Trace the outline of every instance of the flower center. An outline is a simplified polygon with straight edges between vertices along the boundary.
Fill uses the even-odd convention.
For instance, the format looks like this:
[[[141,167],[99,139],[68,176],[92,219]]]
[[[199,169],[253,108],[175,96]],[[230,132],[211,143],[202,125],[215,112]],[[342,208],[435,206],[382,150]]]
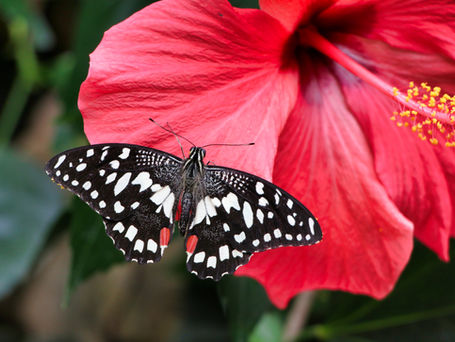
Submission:
[[[300,42],[317,50],[335,61],[360,78],[385,94],[393,98],[399,103],[400,107],[405,109],[393,113],[392,120],[396,121],[398,126],[410,127],[414,131],[418,133],[419,137],[423,140],[427,140],[433,144],[437,144],[441,141],[445,141],[445,146],[451,147],[455,147],[455,96],[451,96],[447,94],[441,95],[441,89],[438,87],[431,88],[426,83],[422,83],[419,87],[410,82],[410,87],[406,92],[402,92],[396,88],[384,81],[354,60],[339,49],[319,33],[314,27],[308,26],[299,30]]]

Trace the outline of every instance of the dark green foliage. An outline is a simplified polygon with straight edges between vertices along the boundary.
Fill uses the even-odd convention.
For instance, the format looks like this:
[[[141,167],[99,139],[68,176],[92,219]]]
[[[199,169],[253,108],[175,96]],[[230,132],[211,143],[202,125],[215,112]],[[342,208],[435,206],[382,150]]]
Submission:
[[[60,214],[63,205],[61,193],[45,174],[44,172],[31,163],[24,160],[10,150],[0,149],[0,276],[0,297],[4,296],[10,292],[13,287],[24,278],[31,269],[52,225]]]

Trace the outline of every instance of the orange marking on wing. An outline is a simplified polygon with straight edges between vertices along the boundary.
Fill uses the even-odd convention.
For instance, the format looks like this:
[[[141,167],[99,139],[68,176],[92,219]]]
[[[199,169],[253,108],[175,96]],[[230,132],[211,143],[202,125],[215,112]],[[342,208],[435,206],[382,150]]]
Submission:
[[[193,235],[191,235],[188,239],[186,243],[186,251],[191,254],[193,253],[196,247],[198,240],[197,236]]]
[[[167,246],[170,240],[170,229],[165,227],[160,230],[160,246]]]
[[[179,199],[179,200],[177,208],[175,215],[175,221],[179,221],[180,220],[182,208],[181,205],[182,195]]]

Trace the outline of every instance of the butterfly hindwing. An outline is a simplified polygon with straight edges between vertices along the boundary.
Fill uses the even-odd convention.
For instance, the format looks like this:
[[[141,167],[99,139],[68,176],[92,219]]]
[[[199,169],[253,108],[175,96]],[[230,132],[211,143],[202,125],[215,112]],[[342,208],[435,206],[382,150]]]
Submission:
[[[66,151],[56,156],[49,161],[46,167],[46,172],[54,181],[77,195],[93,209],[103,217],[108,235],[114,240],[114,244],[124,253],[127,259],[140,262],[157,261],[161,258],[161,245],[166,246],[169,241],[172,229],[173,220],[172,216],[177,197],[176,192],[180,182],[176,177],[182,161],[178,158],[163,152],[135,145],[121,144],[101,144],[81,147]]]
[[[251,253],[243,252],[232,247],[230,243],[224,239],[224,234],[221,233],[222,227],[212,225],[206,229],[201,226],[193,231],[193,234],[186,237],[185,242],[187,257],[187,270],[195,274],[201,279],[210,278],[217,281],[223,276],[227,274],[232,274],[238,267],[247,263],[251,257]]]
[[[107,234],[111,237],[116,248],[124,254],[127,261],[135,261],[139,263],[145,263],[158,262],[161,258],[165,249],[170,242],[172,235],[172,230],[166,217],[154,214],[154,208],[149,208],[145,205],[142,205],[129,216],[119,221],[111,220],[104,218],[104,222]]]

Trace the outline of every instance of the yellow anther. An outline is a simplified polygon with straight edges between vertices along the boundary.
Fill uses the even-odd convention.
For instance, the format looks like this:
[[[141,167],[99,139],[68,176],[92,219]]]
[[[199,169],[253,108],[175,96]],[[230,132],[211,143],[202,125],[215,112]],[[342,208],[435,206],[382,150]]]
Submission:
[[[424,141],[426,140],[435,145],[441,143],[450,147],[455,146],[455,97],[445,93],[442,93],[441,88],[437,86],[433,87],[424,82],[418,85],[411,80],[409,87],[406,91],[401,91],[395,87],[392,90],[394,96],[403,96],[405,101],[410,103],[405,105],[403,100],[400,101],[406,108],[398,112],[393,112],[393,116],[390,119],[395,122],[398,127],[409,127],[414,132],[416,132],[419,138]]]

